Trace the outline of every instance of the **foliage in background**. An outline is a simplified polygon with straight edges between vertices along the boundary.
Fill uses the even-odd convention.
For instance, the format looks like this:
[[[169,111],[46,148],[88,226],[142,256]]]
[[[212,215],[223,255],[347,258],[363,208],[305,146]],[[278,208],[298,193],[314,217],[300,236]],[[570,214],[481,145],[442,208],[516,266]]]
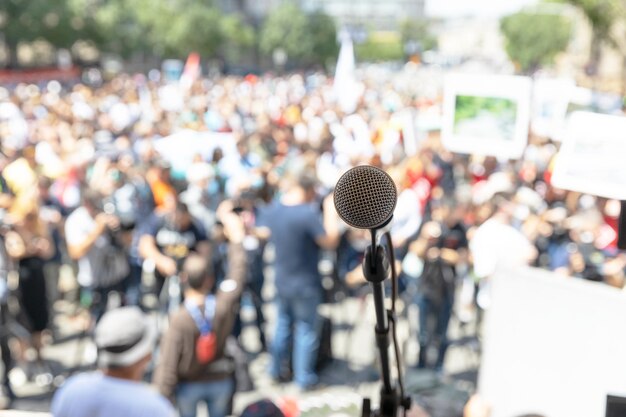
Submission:
[[[405,55],[401,36],[397,33],[391,32],[371,32],[366,41],[360,44],[355,44],[355,54],[358,61],[372,62],[381,61],[395,61],[402,60]]]
[[[624,24],[626,17],[626,4],[621,0],[559,0],[572,5],[581,11],[590,23],[592,30],[592,38],[590,47],[588,71],[591,75],[595,75],[602,55],[602,47],[606,45],[615,48],[623,47],[623,39],[617,39],[614,35],[614,28],[620,23]]]
[[[85,16],[78,10],[73,7],[73,2],[66,0],[2,0],[0,4],[0,28],[9,56],[9,66],[17,67],[17,47],[22,42],[31,42],[39,40],[46,40],[54,46],[60,48],[70,48],[76,40],[84,36],[86,25]]]
[[[400,32],[403,45],[407,45],[409,42],[413,42],[419,45],[418,52],[422,52],[432,50],[437,48],[437,39],[430,31],[430,22],[424,19],[414,20],[407,19],[400,23]]]
[[[339,51],[339,46],[337,40],[337,31],[335,22],[332,17],[321,12],[316,12],[308,16],[308,27],[309,35],[313,41],[311,55],[314,60],[317,59],[317,62],[327,67],[334,64],[337,59]]]
[[[269,14],[262,26],[260,36],[260,49],[262,53],[271,57],[275,50],[280,49],[285,51],[290,62],[298,64],[310,65],[316,63],[326,63],[330,59],[336,59],[338,51],[337,40],[337,33],[334,21],[328,16],[320,12],[308,15],[294,3],[284,3]]]
[[[572,31],[572,25],[569,19],[563,16],[551,14],[543,14],[539,12],[529,12],[524,11],[501,18],[500,27],[505,39],[505,48],[509,57],[519,68],[522,73],[533,73],[541,67],[550,66],[557,54],[566,50]]]

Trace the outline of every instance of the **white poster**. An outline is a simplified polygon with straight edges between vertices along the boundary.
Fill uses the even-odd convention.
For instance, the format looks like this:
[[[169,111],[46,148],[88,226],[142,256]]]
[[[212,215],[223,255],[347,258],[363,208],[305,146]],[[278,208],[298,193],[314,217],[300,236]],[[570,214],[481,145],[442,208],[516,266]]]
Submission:
[[[566,135],[556,160],[552,180],[554,186],[560,188],[613,199],[626,200],[626,117],[586,112],[575,112],[569,117],[566,130]]]
[[[575,86],[574,81],[569,79],[561,79],[539,78],[533,81],[532,111],[531,130],[537,135],[554,139],[556,138],[566,116],[570,97]]]
[[[623,321],[626,316],[626,293],[604,284],[564,277],[542,270],[527,268],[511,271],[502,271],[496,274],[491,289],[492,303],[486,315],[482,359],[479,382],[479,392],[492,406],[492,417],[508,417],[531,413],[536,413],[550,417],[604,417],[607,394],[622,395],[626,392],[626,328]]]
[[[564,141],[567,135],[567,128],[570,118],[573,113],[583,111],[588,112],[614,115],[620,113],[623,98],[618,94],[598,92],[587,88],[575,86],[569,89],[568,98],[568,102],[564,116],[561,120],[561,122],[556,124],[553,134],[553,139],[557,141]]]
[[[442,143],[452,152],[495,156],[501,159],[516,159],[521,157],[527,144],[530,112],[531,81],[528,77],[493,75],[460,75],[456,74],[447,76],[444,83],[444,96],[442,128]]]
[[[229,133],[203,132],[199,132],[191,130],[183,130],[169,136],[159,139],[154,142],[154,146],[157,152],[167,161],[171,164],[174,171],[181,172],[185,172],[192,162],[196,155],[201,155],[202,159],[206,161],[211,159],[215,149],[220,148],[225,156],[230,155],[237,152],[235,140],[233,134]]]

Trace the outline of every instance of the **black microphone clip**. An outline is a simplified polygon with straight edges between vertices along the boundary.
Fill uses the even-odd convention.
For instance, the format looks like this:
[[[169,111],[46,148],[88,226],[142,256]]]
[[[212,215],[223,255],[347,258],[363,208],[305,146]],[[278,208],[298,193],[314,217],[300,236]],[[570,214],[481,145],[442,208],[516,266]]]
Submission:
[[[370,245],[365,252],[362,266],[364,275],[366,280],[371,283],[381,283],[387,279],[390,275],[390,265],[384,248],[380,245],[376,245],[374,251]]]

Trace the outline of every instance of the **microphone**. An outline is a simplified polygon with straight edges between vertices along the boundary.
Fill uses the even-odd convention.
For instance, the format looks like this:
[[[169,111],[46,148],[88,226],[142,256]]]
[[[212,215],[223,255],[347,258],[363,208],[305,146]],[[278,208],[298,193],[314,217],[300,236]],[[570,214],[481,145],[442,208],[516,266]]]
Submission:
[[[397,202],[397,191],[394,181],[384,170],[368,165],[361,165],[353,168],[344,173],[337,182],[334,192],[334,204],[340,218],[352,227],[371,230],[383,227],[390,222]]]
[[[404,397],[400,368],[398,369],[400,378],[400,394],[392,384],[389,359],[390,331],[389,321],[394,320],[394,347],[397,347],[395,335],[395,306],[389,312],[384,309],[385,293],[383,283],[393,268],[387,258],[384,248],[377,244],[376,231],[390,223],[397,201],[397,190],[393,179],[384,171],[373,166],[361,165],[348,170],[339,179],[334,190],[334,204],[340,218],[349,225],[356,228],[370,230],[372,242],[365,252],[363,263],[363,272],[366,279],[372,286],[376,320],[375,333],[380,359],[382,381],[380,410],[373,415],[377,417],[396,417],[398,408],[402,406],[406,409],[410,407],[410,399]],[[364,399],[362,415],[370,417],[369,399]],[[390,251],[392,251],[390,234],[386,233]],[[393,307],[396,299],[392,299]]]

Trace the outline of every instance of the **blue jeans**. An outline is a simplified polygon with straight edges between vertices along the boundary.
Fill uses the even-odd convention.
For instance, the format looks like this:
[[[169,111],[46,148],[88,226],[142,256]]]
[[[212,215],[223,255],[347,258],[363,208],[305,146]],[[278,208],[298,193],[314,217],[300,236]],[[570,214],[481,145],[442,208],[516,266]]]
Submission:
[[[449,342],[447,336],[448,325],[451,317],[453,302],[453,297],[444,297],[442,301],[437,303],[418,293],[416,297],[416,303],[419,309],[419,342],[420,348],[418,362],[418,368],[428,368],[426,352],[430,346],[437,345],[438,351],[434,369],[441,370],[443,367],[445,355]],[[434,322],[434,326],[430,325]]]
[[[207,406],[210,417],[226,417],[228,414],[231,400],[234,390],[234,382],[232,378],[222,380],[181,383],[177,386],[176,393],[176,399],[180,415],[180,417],[195,417],[197,413],[197,407],[200,402],[205,402]]]
[[[315,371],[315,367],[319,345],[319,336],[318,331],[320,319],[317,309],[322,300],[321,291],[309,292],[288,297],[277,296],[277,324],[271,349],[272,359],[270,371],[272,377],[276,379],[286,375],[285,369],[289,358],[292,336],[294,340],[293,351],[293,365],[294,381],[301,387],[306,388],[318,383],[318,376]]]

